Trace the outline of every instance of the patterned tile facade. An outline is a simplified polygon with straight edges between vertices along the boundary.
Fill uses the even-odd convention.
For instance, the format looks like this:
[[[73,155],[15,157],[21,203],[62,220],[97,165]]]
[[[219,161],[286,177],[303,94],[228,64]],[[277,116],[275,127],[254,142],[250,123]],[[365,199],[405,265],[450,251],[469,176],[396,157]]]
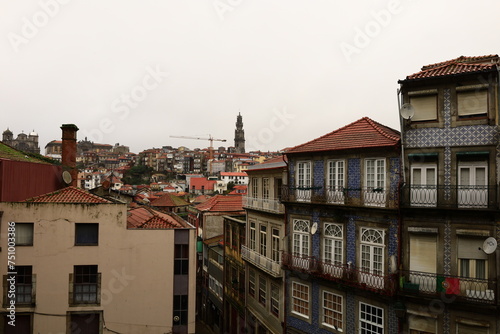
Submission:
[[[325,182],[324,161],[322,160],[317,160],[313,162],[313,187],[317,188],[319,188],[315,190],[315,193],[319,195],[323,195],[324,194],[324,190]]]
[[[359,189],[361,186],[361,163],[360,159],[349,159],[347,163],[348,165],[348,176],[347,185],[349,189]],[[348,196],[352,198],[360,198],[360,192],[358,191],[349,191],[349,192]]]
[[[356,217],[350,217],[349,216],[346,231],[347,229],[346,241],[347,239],[346,252],[346,259],[347,263],[352,263],[355,267],[356,263],[356,222],[355,224]]]
[[[396,262],[397,264],[398,248],[398,220],[394,220],[390,222],[389,231],[389,238],[388,253],[389,257],[388,262],[389,260],[389,265],[388,267],[390,272],[396,272],[394,271],[398,269],[396,268],[392,268],[390,259],[393,254],[396,258]]]
[[[345,329],[346,327],[345,333],[355,333],[355,321],[356,317],[355,316],[357,311],[356,306],[356,302],[355,297],[351,294],[347,294],[346,297],[346,303],[345,301],[346,309],[346,313],[345,322],[346,320]]]

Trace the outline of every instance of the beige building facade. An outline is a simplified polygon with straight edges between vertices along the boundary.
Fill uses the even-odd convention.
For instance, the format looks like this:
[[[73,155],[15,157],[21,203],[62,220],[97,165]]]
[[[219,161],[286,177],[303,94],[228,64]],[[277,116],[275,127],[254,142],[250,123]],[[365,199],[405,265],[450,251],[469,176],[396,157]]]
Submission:
[[[195,333],[195,246],[196,237],[194,228],[150,229],[127,229],[127,208],[124,204],[7,203],[0,203],[1,249],[0,265],[3,278],[2,331],[8,333],[147,333],[155,334],[172,333]],[[17,272],[15,308],[16,329],[9,325],[10,318],[9,280],[10,272]],[[16,246],[9,248],[8,229],[15,234]],[[8,264],[8,254],[14,255]],[[188,245],[181,248],[177,245]]]

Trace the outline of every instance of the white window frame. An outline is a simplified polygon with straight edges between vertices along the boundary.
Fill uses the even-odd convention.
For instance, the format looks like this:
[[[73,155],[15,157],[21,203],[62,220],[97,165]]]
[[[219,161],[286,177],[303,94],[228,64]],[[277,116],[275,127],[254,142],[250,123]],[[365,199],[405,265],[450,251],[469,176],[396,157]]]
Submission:
[[[252,195],[251,197],[255,199],[258,198],[258,178],[254,177],[252,179]]]
[[[427,163],[415,163],[411,165],[411,183],[410,202],[412,206],[433,207],[437,206],[437,163],[433,162]],[[420,177],[417,184],[415,179],[416,177],[415,173],[418,169],[420,172]],[[434,182],[428,182],[428,176],[432,174],[433,176]]]
[[[34,223],[15,223],[15,240],[16,246],[33,246],[34,242]]]
[[[367,303],[359,302],[359,332],[365,334],[371,334],[384,333],[384,309]],[[372,328],[375,327],[380,330],[370,330],[366,327]],[[379,319],[381,323],[377,321],[373,321],[373,319]],[[368,312],[372,310],[377,312]],[[364,326],[365,323],[368,326]],[[364,305],[364,310],[362,309]]]
[[[343,296],[332,292],[327,290],[322,290],[321,295],[321,303],[322,307],[321,316],[321,324],[329,328],[332,328],[342,333],[344,327],[343,322],[343,312],[344,308],[343,303]],[[326,297],[334,297],[331,301]]]
[[[271,249],[272,255],[272,260],[276,262],[280,263],[280,231],[279,229],[275,227],[271,227],[272,237],[272,251]]]
[[[277,285],[271,282],[271,292],[270,307],[270,311],[272,315],[279,318],[280,314],[280,289],[279,285]]]
[[[291,295],[292,299],[291,304],[291,313],[295,314],[304,318],[309,319],[310,315],[310,286],[305,284],[300,283],[292,280],[291,285],[291,291],[292,291]]]
[[[386,179],[386,158],[367,158],[364,162],[365,166],[364,170],[364,179],[365,189],[364,204],[372,206],[385,206],[387,180]]]
[[[259,275],[259,290],[258,299],[259,303],[265,307],[267,304],[267,281],[265,277],[261,275]]]
[[[249,247],[250,249],[255,251],[256,249],[256,222],[254,221],[250,221],[249,224]]]
[[[488,207],[488,160],[482,160],[480,161],[459,161],[457,169],[458,185],[458,207]],[[479,169],[484,169],[484,184],[478,184],[476,177]],[[462,177],[465,169],[469,169],[469,177],[467,183],[469,184],[464,184]]]
[[[307,258],[310,254],[311,249],[310,242],[311,244],[310,227],[310,221],[302,219],[293,219],[292,229],[293,229],[292,239],[293,265],[300,268],[308,269],[309,263]]]
[[[311,161],[298,161],[296,171],[296,197],[297,201],[303,201],[310,202],[312,191],[311,193],[312,179],[312,170]]]
[[[385,262],[385,231],[381,229],[370,228],[362,227],[360,235],[360,261],[361,267],[360,278],[361,282],[373,287],[381,289],[384,288],[384,276],[385,270],[384,266]]]
[[[268,228],[267,224],[260,224],[259,227],[259,253],[264,256],[268,255],[267,254],[267,232]]]
[[[262,198],[263,200],[267,200],[269,199],[270,189],[270,179],[266,177],[267,178],[262,178]]]
[[[327,188],[327,198],[329,203],[344,204],[344,196],[345,174],[345,160],[334,159],[336,160],[327,160],[327,176],[326,180]]]

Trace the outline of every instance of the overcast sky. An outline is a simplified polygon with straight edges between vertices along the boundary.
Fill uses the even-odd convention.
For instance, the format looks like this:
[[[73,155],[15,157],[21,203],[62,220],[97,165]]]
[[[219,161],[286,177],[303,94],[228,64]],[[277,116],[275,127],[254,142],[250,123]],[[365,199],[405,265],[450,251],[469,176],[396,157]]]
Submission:
[[[458,57],[500,53],[500,2],[496,0],[465,1],[397,0],[344,1],[252,0],[46,0],[26,1],[0,0],[0,110],[0,133],[9,128],[14,134],[35,132],[39,133],[41,153],[49,141],[61,139],[60,124],[73,123],[79,127],[78,140],[86,137],[94,142],[125,145],[137,153],[145,149],[165,146],[208,147],[209,141],[169,138],[173,135],[227,139],[226,143],[214,142],[214,147],[234,145],[235,116],[242,113],[248,149],[277,150],[306,142],[366,116],[399,130],[397,96],[398,80],[418,71],[424,65]]]

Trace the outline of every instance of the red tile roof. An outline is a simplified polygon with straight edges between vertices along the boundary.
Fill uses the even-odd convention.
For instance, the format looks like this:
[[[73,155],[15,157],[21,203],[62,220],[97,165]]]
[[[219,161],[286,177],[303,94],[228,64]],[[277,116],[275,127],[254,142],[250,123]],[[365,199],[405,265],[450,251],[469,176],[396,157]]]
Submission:
[[[471,73],[482,72],[496,70],[500,64],[498,55],[487,55],[485,56],[481,56],[469,57],[463,56],[450,60],[438,63],[423,66],[420,72],[415,73],[406,77],[406,80],[410,80],[441,77],[452,75]]]
[[[242,202],[242,195],[217,195],[194,207],[200,211],[219,212],[236,211],[243,211]]]
[[[148,207],[137,207],[139,208],[130,209],[127,214],[127,228],[137,228],[160,229],[183,228],[190,227],[187,223],[179,217],[175,215],[160,212]]]
[[[92,194],[86,191],[75,187],[70,186],[60,190],[28,199],[24,202],[49,203],[68,203],[77,204],[86,203],[84,204],[97,203],[104,204],[113,202],[107,200],[103,198]]]
[[[190,204],[180,197],[177,196],[173,194],[167,193],[156,199],[152,201],[150,205],[156,207],[175,207],[186,206]]]
[[[223,176],[248,176],[246,172],[220,172],[220,175]]]
[[[366,117],[361,119],[316,139],[289,149],[285,152],[286,154],[295,153],[313,152],[342,150],[373,147],[391,147],[397,145],[400,140],[400,133],[393,129],[385,126]]]

